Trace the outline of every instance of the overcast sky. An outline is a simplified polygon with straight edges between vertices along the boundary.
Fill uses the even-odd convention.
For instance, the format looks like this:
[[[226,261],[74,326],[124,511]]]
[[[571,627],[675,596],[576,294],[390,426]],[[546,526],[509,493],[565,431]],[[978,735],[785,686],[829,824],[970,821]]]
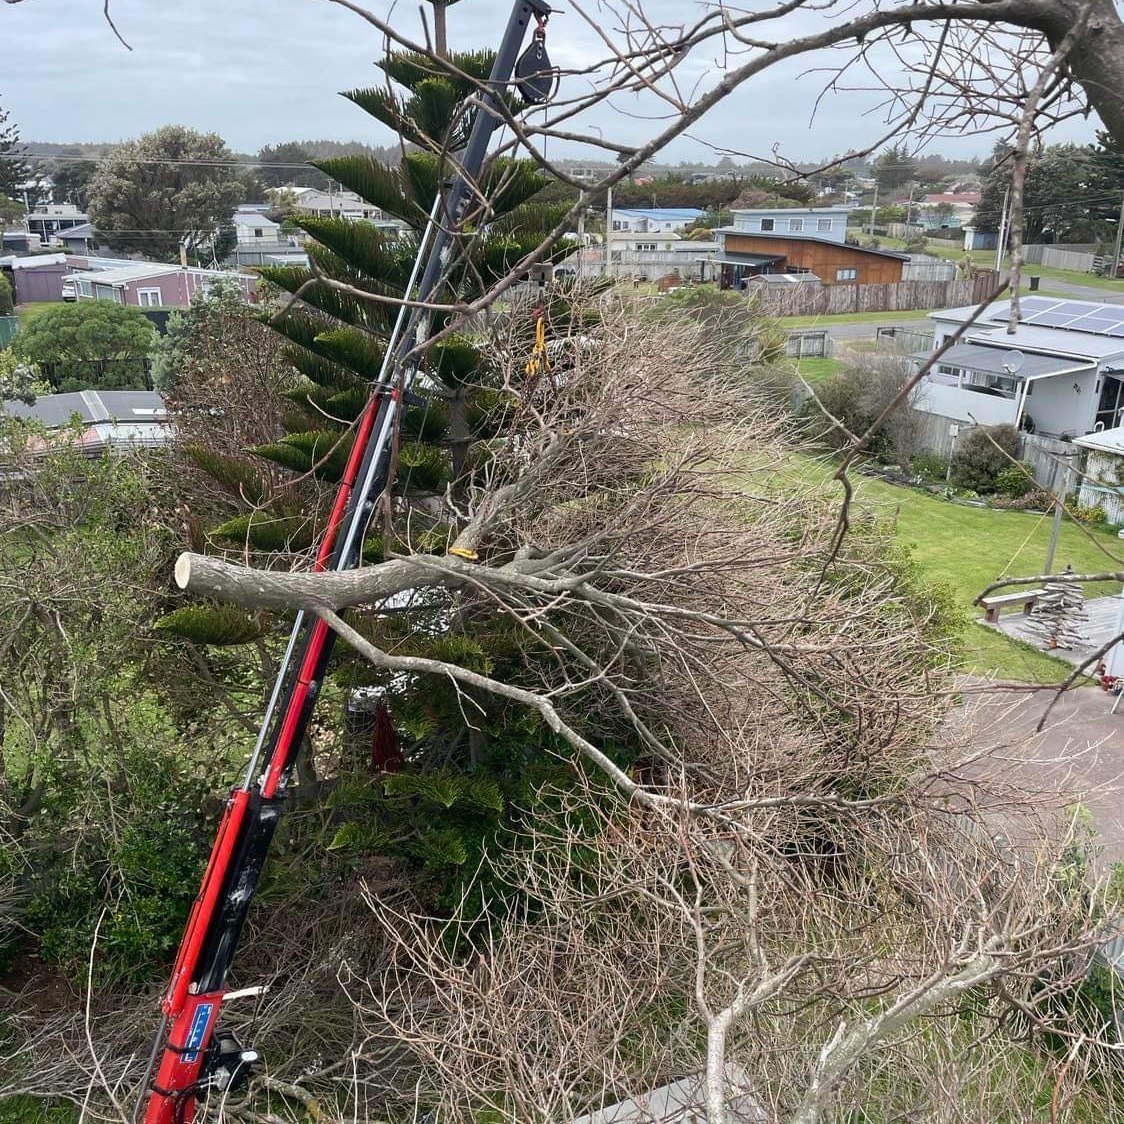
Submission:
[[[373,61],[383,49],[377,32],[352,13],[325,0],[112,0],[111,13],[133,51],[119,45],[101,17],[102,0],[28,0],[0,6],[0,100],[28,141],[117,141],[173,122],[220,133],[235,150],[255,153],[262,145],[290,139],[322,138],[388,143],[391,139],[377,123],[337,94],[340,90],[377,83]],[[789,159],[816,159],[875,139],[883,122],[869,93],[838,94],[824,101],[810,121],[823,76],[800,77],[799,66],[769,72],[729,98],[691,132],[702,141],[763,155],[778,146]],[[465,0],[450,10],[450,45],[468,48],[493,46],[509,12],[509,0]],[[587,61],[596,44],[573,11],[551,20],[549,46],[555,62],[563,66]],[[659,127],[637,113],[641,107],[620,102],[615,109],[602,106],[586,121],[628,144],[643,140]],[[991,149],[992,137],[941,140],[931,148],[951,155],[982,155]],[[648,0],[647,10],[671,21],[683,21],[704,7],[679,0]],[[714,152],[701,142],[684,138],[674,143],[664,158],[714,162]],[[708,83],[721,68],[720,59],[701,57],[691,61],[688,79]],[[419,32],[416,2],[398,4],[395,19],[410,35]],[[1094,125],[1086,121],[1060,129],[1056,139],[1092,140]],[[369,0],[369,7],[383,16],[391,9],[387,0]],[[810,12],[804,19],[822,26],[823,17]],[[547,155],[580,155],[557,148]]]

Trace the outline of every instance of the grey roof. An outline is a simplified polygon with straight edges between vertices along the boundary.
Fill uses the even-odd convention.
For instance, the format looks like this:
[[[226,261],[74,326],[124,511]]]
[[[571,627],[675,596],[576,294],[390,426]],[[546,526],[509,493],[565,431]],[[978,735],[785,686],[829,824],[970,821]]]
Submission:
[[[115,285],[177,273],[182,268],[177,265],[161,265],[153,263],[136,264],[100,271],[76,271],[74,277],[104,285]]]
[[[93,223],[84,223],[82,224],[59,232],[59,239],[63,241],[73,238],[95,239],[96,235],[96,231]]]
[[[75,414],[86,424],[118,420],[136,423],[164,423],[169,419],[165,402],[160,393],[148,391],[85,391],[41,396],[30,406],[18,401],[3,402],[3,411],[10,415],[35,421],[50,428],[58,428],[69,424]]]
[[[782,207],[741,208],[732,207],[728,209],[734,214],[775,214],[782,211],[792,213],[794,217],[800,215],[848,215],[853,208],[845,206],[809,207],[797,207],[792,208]]]
[[[768,286],[780,287],[789,285],[810,284],[823,284],[822,279],[813,273],[808,272],[804,273],[791,273],[761,274],[748,278],[748,281],[756,283],[764,283]]]
[[[1074,444],[1096,451],[1101,451],[1124,455],[1124,426],[1113,428],[1091,433],[1074,439]]]
[[[722,264],[760,266],[784,260],[785,254],[749,254],[730,251],[716,256],[713,260]]]
[[[1012,377],[1024,380],[1053,374],[1072,373],[1092,368],[1095,364],[1091,361],[1077,362],[1065,358],[1043,355],[1022,353],[1022,363],[1012,362],[1012,347],[984,346],[974,343],[958,343],[947,350],[938,360],[938,364],[962,367],[976,371],[998,374],[1008,374]],[[913,357],[928,360],[931,352],[920,352]],[[1007,371],[1007,366],[1017,366],[1017,370]]]
[[[1013,335],[1007,335],[1006,324],[1010,313],[1011,301],[996,301],[988,306],[969,330],[971,338],[985,339],[1002,337],[1008,345],[1097,359],[1124,354],[1124,305],[1107,305],[1094,302],[1068,301],[1036,296],[1021,298],[1020,307],[1023,317]],[[929,313],[931,318],[941,322],[964,323],[976,313],[976,306],[963,306]]]
[[[854,252],[884,257],[905,262],[909,260],[909,256],[905,254],[868,248],[814,235],[795,232],[767,232],[747,231],[732,227],[714,228],[713,233],[749,238],[791,240],[795,242],[814,242],[838,248],[843,247]]]

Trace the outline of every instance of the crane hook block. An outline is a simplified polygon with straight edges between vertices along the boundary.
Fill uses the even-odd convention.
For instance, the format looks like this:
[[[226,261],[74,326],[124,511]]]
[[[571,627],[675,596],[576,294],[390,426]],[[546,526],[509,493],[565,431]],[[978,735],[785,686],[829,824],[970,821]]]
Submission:
[[[524,101],[533,104],[540,104],[550,100],[557,80],[557,73],[550,61],[546,51],[541,25],[531,43],[517,61],[514,72],[515,85]]]

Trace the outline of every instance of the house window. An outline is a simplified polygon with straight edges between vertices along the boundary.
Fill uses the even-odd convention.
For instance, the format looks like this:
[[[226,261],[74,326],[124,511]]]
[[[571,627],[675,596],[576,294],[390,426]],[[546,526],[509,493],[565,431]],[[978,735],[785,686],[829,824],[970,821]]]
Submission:
[[[156,307],[162,304],[162,291],[158,288],[145,288],[137,290],[138,304],[142,307]]]
[[[804,225],[802,218],[792,218],[788,220],[788,228],[790,232],[798,232],[803,231]]]
[[[254,228],[254,238],[262,238],[264,233],[263,228]]]
[[[836,281],[854,281],[858,279],[858,268],[842,268],[836,270]]]
[[[830,232],[832,229],[833,223],[831,219],[821,218],[817,220],[817,232]]]
[[[771,218],[764,218],[760,220],[760,229],[764,232],[771,232],[775,230],[775,220]]]
[[[657,251],[657,243],[649,243],[636,243],[636,251]]]

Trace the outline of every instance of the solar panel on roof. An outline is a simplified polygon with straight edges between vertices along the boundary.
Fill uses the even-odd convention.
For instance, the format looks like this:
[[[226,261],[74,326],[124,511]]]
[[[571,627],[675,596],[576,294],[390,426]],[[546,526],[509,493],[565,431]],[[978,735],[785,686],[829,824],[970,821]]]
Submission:
[[[1066,326],[1071,329],[1098,334],[1106,334],[1113,328],[1124,321],[1120,315],[1111,318],[1092,315],[1087,315],[1071,321]]]
[[[1072,319],[1072,315],[1062,312],[1044,312],[1039,313],[1032,317],[1027,318],[1025,322],[1036,326],[1053,327],[1062,327],[1068,324]]]
[[[1048,308],[1052,307],[1058,303],[1056,299],[1040,297],[1029,297],[1021,300],[1021,306],[1024,311],[1043,311]]]
[[[1104,333],[1105,334],[1113,338],[1124,338],[1124,323],[1122,323]]]

